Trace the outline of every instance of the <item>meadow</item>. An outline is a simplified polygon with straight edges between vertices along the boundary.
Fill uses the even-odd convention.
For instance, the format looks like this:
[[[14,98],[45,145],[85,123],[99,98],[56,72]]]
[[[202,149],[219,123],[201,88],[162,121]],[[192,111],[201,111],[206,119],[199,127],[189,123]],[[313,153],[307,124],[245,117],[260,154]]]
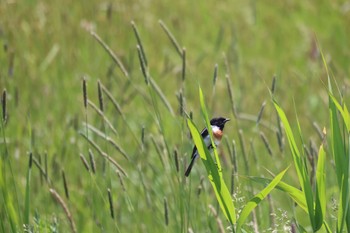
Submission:
[[[349,89],[349,67],[350,3],[345,1],[233,1],[96,1],[9,1],[0,1],[0,80],[1,102],[0,159],[0,232],[349,232],[350,228],[350,172],[349,148],[350,138]],[[194,145],[202,145],[197,133],[207,125],[210,118],[218,116],[230,117],[221,145],[211,154],[203,150],[189,177],[184,176]]]

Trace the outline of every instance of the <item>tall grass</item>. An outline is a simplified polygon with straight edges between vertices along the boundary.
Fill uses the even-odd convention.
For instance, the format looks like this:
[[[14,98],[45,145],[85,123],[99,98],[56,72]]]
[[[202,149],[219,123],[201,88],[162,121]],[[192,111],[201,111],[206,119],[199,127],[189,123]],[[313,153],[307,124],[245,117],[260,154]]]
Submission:
[[[328,87],[318,80],[324,73],[312,31],[318,35],[327,52],[325,59],[339,79],[347,76],[347,5],[339,2],[312,4],[301,2],[278,3],[268,5],[247,1],[191,3],[165,1],[158,4],[142,1],[90,2],[83,7],[65,0],[58,2],[26,1],[19,4],[15,1],[1,2],[0,50],[0,86],[7,89],[2,94],[2,116],[0,134],[0,232],[240,232],[301,231],[340,232],[349,231],[349,115],[347,107],[347,87],[337,89],[334,81],[330,78]],[[209,154],[203,149],[206,160],[197,163],[189,179],[183,175],[194,145],[203,146],[198,130],[209,126],[209,118],[220,115],[233,119],[225,130],[224,143]],[[268,101],[269,93],[266,83],[272,82],[271,92],[274,101]],[[292,95],[295,99],[295,107],[287,101]],[[323,105],[328,97],[329,103],[328,111]],[[214,12],[216,17],[203,17]],[[198,86],[202,87],[201,95],[197,93]],[[330,124],[323,122],[329,116]],[[318,17],[320,12],[328,17]]]

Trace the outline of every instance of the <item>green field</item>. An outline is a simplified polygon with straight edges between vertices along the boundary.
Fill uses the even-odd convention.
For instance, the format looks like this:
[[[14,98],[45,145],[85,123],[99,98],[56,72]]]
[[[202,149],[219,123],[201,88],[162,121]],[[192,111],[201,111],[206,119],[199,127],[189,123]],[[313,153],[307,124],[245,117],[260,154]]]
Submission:
[[[235,221],[230,223],[219,204],[205,166],[198,159],[189,178],[183,176],[194,146],[188,123],[190,117],[200,131],[206,124],[199,93],[201,87],[209,118],[220,116],[231,118],[225,127],[223,142],[217,149],[222,168],[222,178],[230,193],[237,219],[241,219],[249,205],[257,200],[252,198],[261,192],[273,178],[288,168],[281,181],[290,186],[289,192],[278,183],[247,217],[242,226],[242,232],[346,232],[350,230],[350,217],[349,140],[350,116],[345,105],[349,105],[350,3],[345,1],[202,1],[79,1],[9,1],[0,1],[0,81],[1,101],[0,156],[0,232],[240,232]],[[292,193],[300,195],[295,200]]]

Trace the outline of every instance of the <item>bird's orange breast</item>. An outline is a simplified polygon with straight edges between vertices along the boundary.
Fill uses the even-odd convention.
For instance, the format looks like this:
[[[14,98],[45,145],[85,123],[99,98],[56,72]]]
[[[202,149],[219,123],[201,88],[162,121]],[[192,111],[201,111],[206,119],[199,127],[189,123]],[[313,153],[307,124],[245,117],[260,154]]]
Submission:
[[[222,130],[218,130],[213,132],[213,137],[214,135],[215,139],[220,140],[221,140],[221,139],[223,135],[223,131]]]

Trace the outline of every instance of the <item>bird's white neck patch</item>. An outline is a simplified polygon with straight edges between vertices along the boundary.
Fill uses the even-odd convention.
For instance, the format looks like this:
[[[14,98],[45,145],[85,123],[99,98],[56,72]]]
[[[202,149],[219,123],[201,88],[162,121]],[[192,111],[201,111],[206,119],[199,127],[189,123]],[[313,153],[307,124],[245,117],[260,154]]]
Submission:
[[[217,139],[215,136],[215,134],[222,132],[221,131],[219,127],[217,126],[213,126],[212,124],[211,128],[212,126],[212,131],[214,135],[214,142],[217,147],[220,143],[221,136],[220,139]]]
[[[220,128],[217,126],[213,125],[211,126],[212,128],[212,132],[214,133],[220,131]]]

